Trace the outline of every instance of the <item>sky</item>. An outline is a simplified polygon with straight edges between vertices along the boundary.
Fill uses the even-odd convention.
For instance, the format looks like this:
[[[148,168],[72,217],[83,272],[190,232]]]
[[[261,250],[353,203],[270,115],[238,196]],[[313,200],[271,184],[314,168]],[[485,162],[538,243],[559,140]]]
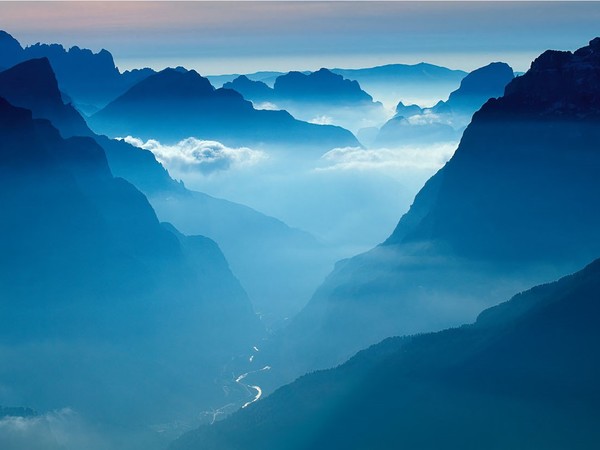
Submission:
[[[525,71],[533,58],[548,48],[568,50],[580,47],[600,33],[600,2],[292,2],[288,1],[266,2],[81,2],[0,2],[0,26],[26,45],[38,42],[58,42],[68,47],[76,45],[97,51],[103,48],[110,50],[121,70],[147,66],[157,69],[180,65],[196,69],[202,74],[247,73],[259,70],[313,70],[322,67],[366,67],[390,63],[416,63],[424,61],[457,69],[471,70],[494,60],[506,61],[518,71]]]

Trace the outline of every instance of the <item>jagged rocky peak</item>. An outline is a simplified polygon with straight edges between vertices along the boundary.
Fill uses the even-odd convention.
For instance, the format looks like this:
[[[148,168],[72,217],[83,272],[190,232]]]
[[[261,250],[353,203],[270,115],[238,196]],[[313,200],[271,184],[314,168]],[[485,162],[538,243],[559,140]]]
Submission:
[[[549,50],[540,55],[532,64],[528,72],[512,81],[506,88],[503,104],[511,108],[519,105],[524,112],[535,112],[547,115],[587,117],[598,116],[600,112],[600,38],[594,38],[588,45],[574,52]]]

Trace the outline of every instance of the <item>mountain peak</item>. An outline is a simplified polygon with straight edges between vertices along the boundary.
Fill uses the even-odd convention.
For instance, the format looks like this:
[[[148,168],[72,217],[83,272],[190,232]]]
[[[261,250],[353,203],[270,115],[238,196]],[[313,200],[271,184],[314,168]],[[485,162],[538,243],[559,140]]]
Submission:
[[[346,79],[343,75],[337,74],[325,68],[322,68],[317,71],[309,74],[294,71],[282,76],[278,77],[275,82],[274,88],[278,96],[292,100],[306,102],[328,99],[326,101],[343,102],[372,102],[373,98],[369,94],[362,90],[358,82],[354,80]]]
[[[22,48],[20,44],[12,35],[7,32],[3,30],[0,30],[0,42],[2,45],[6,45],[6,43],[10,43],[19,47],[20,48]]]
[[[14,91],[22,90],[26,86],[27,95],[38,100],[43,99],[50,99],[54,101],[61,101],[61,96],[57,81],[48,58],[44,57],[25,61],[3,72],[1,79],[3,84],[11,84],[11,89]]]
[[[148,77],[134,86],[121,97],[126,98],[144,98],[149,95],[154,97],[165,98],[185,98],[204,97],[213,93],[215,89],[207,79],[203,77],[194,70],[184,72],[175,68],[167,68],[159,72]]]
[[[514,77],[513,69],[508,64],[501,62],[494,62],[477,69],[467,75],[461,82],[459,89],[450,94],[449,102],[458,100],[460,97],[485,95],[488,98],[502,96],[505,87]],[[495,93],[497,95],[490,95]]]
[[[594,38],[589,45],[572,52],[549,50],[545,52],[533,61],[530,70],[507,85],[504,98],[496,108],[519,109],[522,113],[531,114],[551,115],[563,118],[570,117],[584,118],[600,115],[600,38]]]
[[[10,66],[15,64],[19,60],[19,56],[23,49],[20,44],[13,36],[6,32],[0,29],[0,60],[3,66],[7,65]]]
[[[31,109],[35,118],[44,118],[50,120],[57,129],[65,136],[87,136],[90,132],[85,122],[72,106],[64,104],[56,77],[48,59],[44,57],[25,61],[16,65],[0,74],[0,95],[4,97],[15,106]]]

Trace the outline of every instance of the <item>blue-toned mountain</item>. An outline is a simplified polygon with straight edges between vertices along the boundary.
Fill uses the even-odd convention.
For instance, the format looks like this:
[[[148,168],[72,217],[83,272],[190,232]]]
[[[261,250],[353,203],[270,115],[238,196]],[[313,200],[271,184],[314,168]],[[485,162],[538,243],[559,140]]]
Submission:
[[[356,132],[362,128],[383,123],[388,116],[381,103],[373,101],[372,97],[360,87],[358,82],[347,79],[327,69],[323,68],[315,72],[307,73],[294,71],[278,76],[272,89],[261,81],[253,81],[243,75],[230,82],[223,87],[236,90],[258,107],[280,108],[289,111],[294,117],[316,123],[329,123],[342,126]]]
[[[214,425],[186,434],[172,445],[173,450],[251,450],[332,448],[359,449],[519,448],[525,443],[529,448],[593,450],[600,439],[596,408],[600,395],[597,379],[600,375],[600,359],[596,350],[600,342],[598,318],[600,311],[600,259],[584,269],[552,284],[536,287],[482,313],[475,323],[437,333],[389,339],[359,353],[340,367],[307,375],[278,390],[270,396]]]
[[[174,180],[150,151],[135,147],[128,143],[93,134],[75,108],[62,102],[56,79],[47,58],[25,61],[0,74],[0,93],[15,105],[32,110],[34,117],[50,120],[64,137],[79,136],[91,136],[104,150],[112,173],[131,182],[147,196],[161,220],[171,222],[187,234],[208,236],[219,244],[233,270],[248,292],[255,307],[267,325],[273,326],[300,309],[330,269],[334,259],[316,239],[307,233],[291,228],[282,222],[243,205],[188,190],[183,184]],[[280,292],[287,292],[284,298]]]
[[[505,63],[499,62],[495,62],[475,70],[467,75],[462,81],[459,88],[451,93],[447,101],[440,102],[431,109],[432,112],[438,114],[445,114],[452,113],[457,115],[466,116],[469,120],[473,113],[480,109],[490,98],[497,98],[502,96],[506,87],[515,76],[511,67]]]
[[[208,80],[193,70],[183,73],[169,68],[142,81],[90,118],[92,129],[113,136],[133,135],[145,139],[158,139],[164,142],[175,142],[191,136],[207,140],[216,140],[231,146],[249,146],[279,149],[283,146],[294,148],[306,148],[321,154],[332,148],[359,145],[352,133],[339,127],[316,125],[297,120],[285,111],[257,110],[238,93],[229,89],[214,89]]]
[[[382,126],[375,140],[375,146],[394,147],[415,143],[458,141],[465,127],[471,120],[473,113],[480,109],[490,98],[496,98],[503,95],[505,87],[514,77],[512,69],[507,64],[496,62],[475,70],[467,75],[461,82],[460,87],[451,93],[447,101],[441,101],[431,108],[421,108],[416,105],[405,105],[401,101],[396,108],[396,115]]]
[[[68,405],[101,421],[148,423],[196,413],[198,405],[220,400],[221,390],[210,385],[231,357],[245,352],[264,332],[242,287],[233,275],[216,243],[202,236],[187,237],[160,223],[144,195],[124,179],[113,177],[102,148],[90,137],[62,138],[49,121],[32,118],[32,113],[0,99],[0,200],[4,215],[0,227],[0,283],[2,294],[0,324],[5,364],[0,372],[0,382],[10,390],[12,403],[31,404],[45,411]]]
[[[507,86],[503,97],[489,100],[473,117],[455,154],[445,166],[427,182],[386,242],[370,251],[339,263],[305,308],[282,334],[272,341],[273,353],[260,355],[287,370],[282,379],[288,381],[310,369],[331,366],[341,362],[355,351],[388,336],[434,330],[472,320],[479,311],[526,286],[549,280],[582,266],[600,253],[597,230],[600,226],[600,209],[593,207],[599,194],[600,142],[600,39],[595,39],[588,46],[574,52],[547,51],[535,60],[527,73],[515,79]]]
[[[115,65],[112,55],[106,50],[95,53],[88,49],[80,48],[76,46],[66,49],[61,44],[43,44],[39,43],[23,48],[20,43],[9,34],[4,31],[0,30],[0,66],[7,68],[27,60],[34,59],[47,58],[50,62],[61,90],[69,95],[78,109],[88,114],[96,111],[121,94],[128,88],[155,72],[149,68],[138,69],[121,73]]]

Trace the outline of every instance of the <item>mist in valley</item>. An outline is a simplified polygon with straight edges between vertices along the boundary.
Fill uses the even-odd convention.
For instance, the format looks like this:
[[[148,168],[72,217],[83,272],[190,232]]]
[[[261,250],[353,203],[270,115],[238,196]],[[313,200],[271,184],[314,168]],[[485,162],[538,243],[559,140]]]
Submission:
[[[512,56],[508,44],[484,59],[465,50],[469,64],[459,67],[400,60],[378,62],[355,49],[358,40],[344,32],[350,43],[325,66],[322,51],[294,49],[287,57],[306,57],[306,66],[214,71],[208,77],[197,67],[143,67],[120,71],[110,51],[41,43],[20,42],[0,19],[0,95],[0,448],[8,450],[248,450],[304,450],[337,444],[357,450],[374,441],[381,448],[438,448],[442,436],[451,448],[469,448],[470,429],[485,448],[499,432],[491,425],[501,414],[508,431],[500,440],[509,448],[526,441],[547,445],[573,443],[581,450],[594,448],[591,406],[599,395],[594,381],[600,373],[593,350],[600,341],[594,321],[598,294],[598,183],[600,38],[563,51],[539,50],[526,73],[519,57],[501,63],[497,55]],[[320,29],[320,20],[339,23],[330,12],[343,6],[274,3],[274,12],[259,17],[244,7],[206,5],[216,31],[226,10],[230,47],[240,39],[229,25],[270,24],[285,10]],[[126,5],[131,25],[154,17],[130,52],[144,54],[160,11],[168,24],[197,3],[170,8],[167,4]],[[227,51],[217,33],[201,47],[181,47],[181,60]],[[520,416],[553,425],[551,434],[521,426]],[[508,6],[491,5],[472,15],[485,18],[506,13]],[[555,21],[573,21],[560,4],[545,12]],[[443,29],[434,5],[419,6]],[[437,60],[423,34],[421,52]],[[524,24],[533,23],[528,5],[523,5]],[[573,405],[573,417],[566,419],[561,409]],[[598,8],[579,5],[592,18]],[[581,439],[574,441],[572,429],[581,429]],[[337,65],[343,55],[352,65]]]

